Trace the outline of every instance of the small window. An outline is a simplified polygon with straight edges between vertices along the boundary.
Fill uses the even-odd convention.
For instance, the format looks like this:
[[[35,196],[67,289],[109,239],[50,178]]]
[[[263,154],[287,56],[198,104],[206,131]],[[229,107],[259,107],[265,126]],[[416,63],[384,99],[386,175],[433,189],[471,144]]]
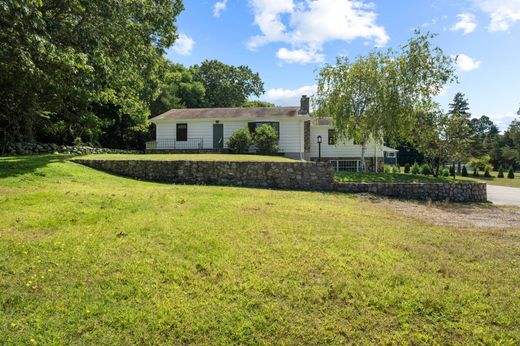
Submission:
[[[280,138],[279,123],[280,122],[249,122],[248,124],[248,128],[251,134],[254,134],[257,128],[263,125],[268,125],[274,128],[276,131],[278,138]]]
[[[187,141],[188,139],[188,125],[184,123],[180,123],[176,125],[176,141]]]
[[[345,172],[359,172],[360,165],[360,161],[358,160],[332,160],[331,163],[333,167],[336,171]]]
[[[329,129],[328,132],[328,144],[331,145],[335,145],[337,141],[336,136],[336,131],[333,129]]]
[[[387,157],[390,158],[394,158],[395,156],[395,152],[387,152]]]

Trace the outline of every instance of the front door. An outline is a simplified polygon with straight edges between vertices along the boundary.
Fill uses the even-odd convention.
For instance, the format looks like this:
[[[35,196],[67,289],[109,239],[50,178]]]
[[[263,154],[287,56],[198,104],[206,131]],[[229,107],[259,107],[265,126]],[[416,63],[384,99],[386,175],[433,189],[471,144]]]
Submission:
[[[213,148],[218,150],[222,150],[224,147],[224,135],[223,124],[213,124]]]

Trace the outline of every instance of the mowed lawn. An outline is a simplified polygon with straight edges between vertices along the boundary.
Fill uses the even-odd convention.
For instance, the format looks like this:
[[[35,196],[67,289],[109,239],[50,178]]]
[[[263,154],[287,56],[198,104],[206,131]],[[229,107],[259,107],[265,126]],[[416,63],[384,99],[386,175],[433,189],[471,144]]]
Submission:
[[[64,160],[62,156],[0,157],[0,344],[82,345],[181,344],[407,344],[520,344],[520,231],[511,229],[466,229],[435,226],[398,214],[373,202],[338,193],[296,192],[240,188],[173,185],[137,181],[110,175]]]
[[[220,154],[217,153],[213,154],[110,154],[88,155],[80,156],[81,159],[102,159],[125,160],[187,160],[210,161],[257,161],[280,162],[297,162],[296,160],[290,159],[283,156],[276,156],[240,154]]]
[[[488,184],[493,185],[512,187],[520,188],[520,172],[515,172],[515,178],[511,179],[507,178],[507,173],[508,175],[507,169],[504,173],[504,178],[497,178],[498,172],[489,172],[493,176],[490,178],[483,177],[483,172],[480,172],[480,177],[472,177],[470,171],[470,176],[466,177],[458,177],[456,178],[462,180],[473,181],[484,182]]]

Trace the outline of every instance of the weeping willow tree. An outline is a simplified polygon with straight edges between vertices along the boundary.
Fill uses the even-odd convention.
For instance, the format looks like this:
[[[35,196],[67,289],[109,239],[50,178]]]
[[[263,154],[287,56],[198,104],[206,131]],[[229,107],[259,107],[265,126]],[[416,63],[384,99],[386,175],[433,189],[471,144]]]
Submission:
[[[432,45],[433,34],[422,34],[417,30],[415,36],[397,50],[374,51],[353,61],[345,57],[338,57],[335,64],[325,65],[318,73],[318,88],[314,100],[316,106],[315,117],[332,117],[332,122],[340,139],[351,139],[361,144],[361,170],[366,172],[365,155],[369,141],[383,142],[383,138],[388,140],[410,138],[419,112],[425,112],[436,107],[433,97],[439,94],[446,84],[456,80],[453,58],[445,55],[440,48]]]

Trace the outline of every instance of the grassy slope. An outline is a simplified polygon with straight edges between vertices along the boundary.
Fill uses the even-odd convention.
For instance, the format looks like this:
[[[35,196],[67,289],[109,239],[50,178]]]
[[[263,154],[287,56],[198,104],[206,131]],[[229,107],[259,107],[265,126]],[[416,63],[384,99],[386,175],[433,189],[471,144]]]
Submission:
[[[134,159],[157,160],[190,160],[213,161],[259,161],[294,162],[294,160],[281,156],[250,155],[230,154],[153,154],[141,155],[137,154],[133,155],[127,154],[104,154],[100,155],[90,155],[82,156],[79,158],[98,159]]]
[[[492,178],[487,178],[483,177],[482,171],[479,178],[475,178],[470,176],[468,177],[457,177],[457,179],[470,181],[474,181],[485,182],[491,185],[505,186],[512,187],[520,188],[520,173],[516,172],[515,175],[515,179],[507,179],[507,170],[504,173],[505,178],[497,178],[498,172],[491,172]]]
[[[58,158],[41,156],[21,158],[0,158],[0,344],[27,344],[32,340],[41,344],[85,344],[282,343],[295,344],[342,343],[355,340],[359,343],[431,343],[520,342],[520,239],[517,231],[463,230],[433,226],[397,215],[374,204],[347,195],[236,188],[170,185],[135,181],[106,174]]]
[[[387,173],[360,173],[340,172],[336,172],[336,180],[344,182],[370,182],[393,183],[397,182],[412,183],[443,183],[447,182],[449,183],[453,181],[452,179],[444,177],[437,177],[421,175],[406,174],[402,173],[398,174],[398,173],[393,174]]]

